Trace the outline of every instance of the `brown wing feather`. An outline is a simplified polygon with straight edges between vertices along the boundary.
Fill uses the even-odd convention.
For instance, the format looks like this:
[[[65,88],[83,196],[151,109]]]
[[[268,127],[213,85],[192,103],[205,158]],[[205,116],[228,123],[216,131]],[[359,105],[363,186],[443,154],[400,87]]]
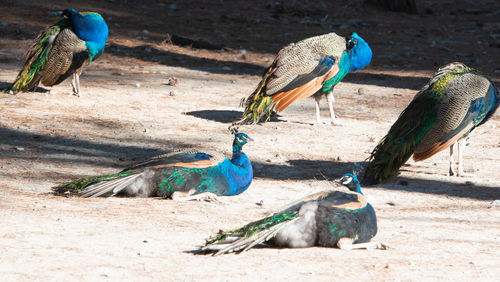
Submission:
[[[285,92],[280,93],[274,96],[273,97],[273,102],[275,102],[276,106],[275,110],[279,112],[282,111],[295,101],[302,98],[308,97],[312,95],[321,89],[321,85],[322,79],[320,78],[316,78],[305,84],[292,90]]]
[[[361,195],[357,194],[357,201],[353,200],[349,202],[341,204],[332,204],[331,206],[333,207],[347,209],[352,210],[356,210],[365,207],[367,204],[367,202],[365,198]]]
[[[459,139],[473,127],[473,124],[469,124],[469,125],[457,134],[445,142],[443,143],[439,142],[434,144],[424,151],[418,153],[414,153],[413,158],[416,161],[421,161],[431,157],[439,152],[448,148],[453,144]]]
[[[76,70],[81,68],[86,58],[76,60],[78,65],[75,65],[75,56],[88,56],[86,49],[85,42],[81,40],[69,29],[64,29],[59,34],[55,40],[52,48],[48,56],[48,60],[41,70],[41,82],[46,86],[52,86],[59,83],[70,75]]]
[[[334,66],[333,68],[324,75],[316,78],[301,86],[294,89],[288,91],[275,94],[272,97],[273,101],[276,105],[275,111],[280,112],[285,109],[296,100],[306,98],[311,96],[322,88],[322,83],[326,80],[332,77],[336,73],[338,72],[338,66]]]

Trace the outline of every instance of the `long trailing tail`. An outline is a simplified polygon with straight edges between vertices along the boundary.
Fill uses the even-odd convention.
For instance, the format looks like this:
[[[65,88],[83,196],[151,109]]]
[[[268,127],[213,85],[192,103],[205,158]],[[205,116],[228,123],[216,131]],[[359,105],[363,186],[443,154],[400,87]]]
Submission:
[[[371,154],[363,179],[363,182],[370,184],[377,184],[393,176],[397,175],[400,168],[411,156],[416,146],[413,142],[407,142],[395,140],[391,135],[390,131],[375,148]]]
[[[424,95],[418,96],[418,93],[416,97],[400,115],[398,119],[392,126],[387,134],[375,148],[372,152],[364,175],[363,182],[370,184],[380,183],[386,179],[396,175],[401,166],[409,159],[414,152],[417,145],[435,122],[435,99],[429,99]]]
[[[93,177],[79,179],[66,183],[61,184],[52,188],[55,193],[63,193],[68,192],[79,195],[83,197],[93,197],[103,195],[101,194],[97,195],[96,192],[110,192],[102,189],[100,191],[96,191],[93,188],[110,184],[109,187],[115,188],[117,183],[113,182],[126,182],[123,180],[127,180],[127,177],[136,176],[135,171],[130,170],[114,174],[110,174]],[[88,194],[89,190],[96,193],[93,193]]]
[[[240,251],[245,251],[256,245],[266,241],[272,238],[286,225],[298,219],[299,214],[297,210],[290,211],[278,214],[250,223],[241,228],[234,230],[223,232],[222,230],[215,236],[208,239],[205,244],[200,250],[204,252],[215,252],[214,255],[218,255]]]

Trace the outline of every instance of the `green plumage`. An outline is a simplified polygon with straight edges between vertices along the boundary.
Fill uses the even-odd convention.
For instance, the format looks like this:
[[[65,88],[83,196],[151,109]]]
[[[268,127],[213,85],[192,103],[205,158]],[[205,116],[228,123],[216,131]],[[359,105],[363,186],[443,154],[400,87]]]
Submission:
[[[64,183],[53,188],[54,191],[60,193],[68,191],[72,193],[78,194],[82,192],[82,190],[91,185],[99,182],[112,180],[124,177],[136,172],[133,170],[129,170],[118,173],[114,174],[110,174],[93,177],[84,178],[75,180],[67,183]]]
[[[280,214],[267,217],[258,221],[253,222],[248,224],[241,228],[225,232],[221,232],[215,236],[206,240],[206,245],[215,244],[213,243],[223,242],[229,237],[235,236],[243,238],[247,238],[252,236],[262,231],[270,228],[278,224],[298,218],[299,214],[298,209],[293,211],[285,212]]]
[[[25,57],[25,62],[23,68],[18,75],[14,83],[6,91],[12,91],[15,93],[25,90],[29,90],[38,84],[38,79],[36,78],[47,61],[49,53],[51,49],[54,38],[61,30],[69,27],[71,23],[68,18],[64,18],[38,35]]]

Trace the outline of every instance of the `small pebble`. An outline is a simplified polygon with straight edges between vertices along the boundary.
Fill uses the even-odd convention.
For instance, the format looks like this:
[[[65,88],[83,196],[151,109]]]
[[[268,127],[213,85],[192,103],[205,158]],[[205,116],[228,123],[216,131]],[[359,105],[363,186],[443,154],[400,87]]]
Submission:
[[[15,150],[19,151],[23,151],[26,150],[22,147],[15,147]]]
[[[174,91],[170,91],[169,94],[169,96],[176,96],[176,92]]]
[[[178,78],[174,77],[169,77],[167,80],[167,81],[166,85],[175,86],[178,84]]]
[[[256,203],[256,205],[261,206],[263,206],[264,203],[263,200],[260,200],[260,201]]]
[[[494,207],[500,207],[500,199],[497,199],[493,201],[491,205]]]
[[[135,85],[137,88],[141,87],[141,84],[140,83],[136,83]]]
[[[366,89],[364,88],[358,88],[358,95],[366,95],[367,93],[366,94]]]

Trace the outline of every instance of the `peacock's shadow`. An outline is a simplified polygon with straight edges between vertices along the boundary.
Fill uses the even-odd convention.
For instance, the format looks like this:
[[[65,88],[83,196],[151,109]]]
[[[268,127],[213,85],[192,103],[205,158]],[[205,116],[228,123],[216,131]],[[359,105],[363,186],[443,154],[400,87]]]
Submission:
[[[12,82],[8,82],[0,81],[0,93],[3,93],[5,89],[11,86]],[[44,93],[49,92],[49,90],[45,88],[41,87],[37,87],[31,92],[35,92]]]
[[[239,111],[231,110],[200,110],[196,111],[187,112],[184,114],[193,116],[198,118],[224,123],[231,123],[241,120],[243,112]],[[279,115],[276,115],[271,118],[270,122],[283,122],[284,120],[279,119]]]

